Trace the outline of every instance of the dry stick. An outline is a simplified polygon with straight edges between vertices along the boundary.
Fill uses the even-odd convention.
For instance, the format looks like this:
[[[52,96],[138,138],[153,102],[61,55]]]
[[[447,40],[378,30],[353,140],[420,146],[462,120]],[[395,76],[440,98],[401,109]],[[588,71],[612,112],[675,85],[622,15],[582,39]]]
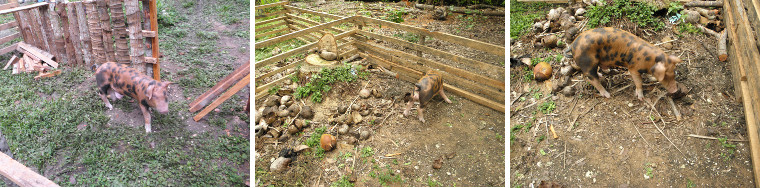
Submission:
[[[591,111],[594,107],[600,103],[602,102],[598,102],[595,104],[585,112],[580,114],[577,116],[576,117],[574,121],[569,125],[571,126],[568,126],[567,130],[568,132],[572,130],[573,129],[576,122],[581,116]]]
[[[691,158],[689,156],[684,153],[669,139],[659,127],[654,121],[654,120],[650,118],[650,120],[657,129],[671,144],[672,145],[684,156],[686,161],[689,161],[685,158]],[[660,119],[663,123],[664,126],[665,124],[665,122],[663,118],[659,112],[658,112],[654,106],[650,104],[652,109],[660,118]]]
[[[673,99],[669,97],[666,98],[666,99],[669,103],[671,106],[673,110],[675,115],[676,115],[677,121],[681,121],[682,117],[681,119],[681,114],[678,110],[674,103]]]
[[[642,138],[649,148],[653,148],[652,147],[648,142],[643,136],[640,132],[637,126],[635,125],[633,125],[635,128],[640,137]]]
[[[575,110],[574,109],[576,106],[579,100],[580,99],[574,98],[572,99],[575,100],[575,103],[574,103],[572,108],[570,109],[569,113],[571,113]],[[568,118],[568,123],[570,121]]]
[[[629,84],[625,86],[619,89],[618,89],[611,94],[615,94],[625,89],[626,89],[632,85],[633,84]]]
[[[707,136],[698,135],[692,134],[688,134],[690,135],[686,135],[686,136],[705,139],[719,140],[719,138]],[[725,139],[728,141],[737,142],[748,142],[748,140],[729,139]]]
[[[663,44],[673,42],[678,40],[679,39],[675,39],[667,41],[666,41],[655,44],[654,45],[654,46],[658,46]]]
[[[566,161],[567,149],[567,145],[566,143],[568,142],[564,142],[564,149],[565,151],[563,153],[563,169],[566,169]]]
[[[395,97],[392,103],[391,102],[391,107],[390,107],[392,111],[387,115],[386,116],[380,123],[385,123],[385,121],[395,110],[395,108],[393,108],[396,99]],[[378,125],[379,127],[379,124]]]

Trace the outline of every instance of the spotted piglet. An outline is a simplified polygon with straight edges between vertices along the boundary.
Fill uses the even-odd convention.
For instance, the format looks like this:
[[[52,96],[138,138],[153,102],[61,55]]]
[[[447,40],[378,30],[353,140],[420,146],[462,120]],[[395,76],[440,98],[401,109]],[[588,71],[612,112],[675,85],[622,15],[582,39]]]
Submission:
[[[575,61],[574,68],[579,69],[587,76],[593,86],[599,91],[600,95],[609,98],[610,95],[601,84],[599,80],[601,74],[597,73],[600,67],[605,70],[612,66],[627,68],[631,76],[636,87],[635,94],[639,100],[643,100],[643,94],[641,74],[646,73],[653,74],[656,79],[664,86],[670,95],[680,95],[680,91],[675,80],[675,69],[677,64],[681,62],[680,58],[665,53],[659,48],[636,36],[629,32],[615,28],[597,28],[592,30],[586,31],[579,35],[566,51],[572,51],[572,55]]]
[[[108,62],[99,66],[95,65],[91,67],[95,74],[98,88],[99,88],[98,94],[111,111],[113,107],[107,99],[107,95],[110,94],[112,100],[121,99],[124,95],[129,96],[136,100],[143,114],[145,122],[145,131],[151,133],[151,117],[149,107],[154,109],[163,114],[168,113],[168,103],[167,96],[168,85],[173,84],[170,82],[163,82],[155,80],[150,77],[140,73],[134,69],[130,68],[126,65],[113,62]]]
[[[443,81],[441,76],[437,73],[431,70],[430,69],[415,85],[415,87],[412,93],[406,93],[405,98],[404,98],[407,102],[407,106],[404,112],[404,116],[408,116],[414,102],[419,102],[420,106],[417,111],[418,111],[418,117],[421,122],[425,124],[425,121],[423,113],[423,109],[430,100],[437,94],[444,98],[445,102],[452,103],[445,94],[443,88]]]

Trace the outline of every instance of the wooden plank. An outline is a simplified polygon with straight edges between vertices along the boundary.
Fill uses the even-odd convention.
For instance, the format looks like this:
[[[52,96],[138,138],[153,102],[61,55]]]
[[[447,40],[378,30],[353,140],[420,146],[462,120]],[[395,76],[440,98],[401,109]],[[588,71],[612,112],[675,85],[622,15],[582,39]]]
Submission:
[[[75,56],[75,61],[74,65],[80,65],[80,66],[85,64],[84,57],[84,50],[80,35],[79,29],[78,16],[76,13],[76,8],[75,3],[65,3],[65,9],[68,21],[68,25],[69,39],[72,45]]]
[[[149,62],[146,62],[148,56],[152,58],[152,48],[151,41],[147,38],[141,33],[141,37],[142,36],[144,40],[143,41],[144,51],[143,56],[144,58],[143,63],[147,63],[143,65],[146,75],[151,75],[153,68],[151,64],[147,64]],[[150,18],[149,7],[149,1],[145,0],[140,0],[142,10],[137,14],[141,16],[140,17],[142,22],[141,28],[142,26],[142,30],[150,30],[150,21],[149,16]]]
[[[21,33],[17,32],[15,33],[14,33],[10,35],[0,38],[0,44],[3,44],[11,41],[19,37]]]
[[[80,40],[82,43],[82,49],[83,53],[84,65],[87,66],[92,65],[95,60],[92,54],[92,42],[90,37],[86,14],[85,13],[85,7],[83,2],[75,2],[74,4],[76,7],[76,12],[78,21],[79,33]]]
[[[51,28],[53,40],[55,54],[59,63],[68,63],[68,56],[66,52],[66,44],[64,36],[60,22],[61,20],[58,12],[54,9],[62,3],[55,3],[57,4],[52,4],[47,7],[49,8],[42,13],[49,18],[48,21],[50,23],[46,24]],[[62,9],[62,6],[57,8]]]
[[[38,40],[40,39],[37,35],[37,33],[33,30],[34,28],[32,24],[33,22],[31,18],[30,19],[31,15],[28,10],[24,10],[16,12],[20,18],[21,29],[23,30],[22,34],[26,34],[25,38],[24,36],[24,41],[30,44],[38,46],[39,44]]]
[[[321,23],[314,21],[310,20],[296,15],[288,13],[289,14],[285,14],[288,18],[297,20],[303,22],[313,25],[318,25]],[[328,30],[333,31],[340,32],[338,33],[345,32],[345,30],[334,27],[330,27],[332,28],[328,28]]]
[[[1,49],[0,50],[0,55],[3,55],[9,53],[13,51],[17,48],[17,44],[19,43],[15,43],[11,45],[3,48]]]
[[[760,133],[758,133],[758,127],[760,123],[756,121],[760,110],[756,104],[760,104],[760,94],[758,84],[760,84],[760,76],[758,76],[760,66],[757,66],[756,62],[760,62],[760,55],[756,46],[756,42],[752,34],[752,28],[748,21],[747,16],[740,0],[730,1],[732,0],[724,0],[724,11],[728,14],[727,27],[732,37],[732,41],[731,45],[738,53],[738,57],[731,57],[738,60],[740,66],[744,66],[748,80],[740,81],[742,95],[745,112],[745,116],[750,143],[751,159],[753,166],[753,174],[755,182],[760,182]],[[755,187],[760,187],[760,184],[755,184]]]
[[[261,61],[255,63],[255,66],[259,66],[262,67],[278,61],[280,61],[286,58],[296,54],[305,52],[308,50],[317,46],[317,43],[311,43],[300,47],[271,57]],[[356,30],[352,30],[340,34],[333,37],[337,40],[353,34],[357,31]]]
[[[286,5],[290,2],[286,1],[282,1],[280,2],[272,3],[268,4],[255,6],[255,10],[267,8],[276,6],[285,5]]]
[[[16,55],[13,55],[6,65],[3,69],[3,70],[7,70],[10,66],[11,65],[16,63],[19,59]]]
[[[144,69],[142,64],[142,54],[143,56],[142,42],[143,38],[141,34],[141,20],[139,14],[139,8],[136,0],[125,0],[125,8],[127,19],[128,32],[130,41],[130,57],[133,67],[145,74]]]
[[[230,88],[219,97],[210,104],[199,113],[195,116],[193,118],[196,122],[198,121],[206,115],[215,108],[239,91],[250,84],[250,74],[247,74],[243,79]]]
[[[387,53],[396,55],[422,64],[434,68],[450,73],[457,76],[471,80],[477,83],[489,86],[499,90],[500,92],[505,90],[505,83],[501,81],[493,79],[477,74],[476,74],[460,69],[438,62],[427,59],[411,54],[397,50],[391,49],[385,47],[369,44],[365,42],[358,42],[355,44],[362,46],[366,46],[378,49]]]
[[[298,39],[304,42],[309,43],[315,42],[320,38],[311,33],[307,34],[305,34],[299,37],[295,37]],[[287,24],[288,28],[293,31],[298,31],[303,29],[297,26],[298,25],[291,24]]]
[[[100,27],[100,21],[99,14],[96,8],[96,3],[92,0],[86,0],[84,2],[87,19],[88,30],[91,42],[92,52],[92,56],[95,62],[95,63],[99,63],[106,62],[105,53],[105,48],[103,40],[102,31]]]
[[[45,40],[48,47],[47,51],[59,57],[58,50],[63,48],[58,48],[58,46],[56,46],[55,38],[53,30],[51,27],[50,18],[48,11],[52,6],[48,5],[48,6],[37,9],[39,13],[39,19],[41,22],[41,28],[43,32],[45,37],[44,40]]]
[[[76,59],[75,48],[72,43],[70,37],[71,34],[69,30],[69,24],[68,15],[66,12],[66,4],[61,1],[57,1],[55,7],[55,13],[60,19],[60,30],[62,34],[64,45],[64,49],[66,56],[66,63],[71,66],[76,65]]]
[[[140,31],[142,32],[143,37],[150,38],[157,37],[157,32],[155,31],[145,30]]]
[[[11,21],[13,22],[3,23],[5,24],[0,24],[0,31],[12,28],[13,27],[19,26],[18,25],[17,21]]]
[[[498,102],[504,102],[505,93],[502,92],[490,87],[485,86],[475,81],[465,79],[452,74],[449,72],[438,70],[438,71],[443,77],[445,83],[449,83],[461,88],[476,92],[488,97],[491,100]],[[429,68],[417,63],[417,61],[400,58],[405,56],[395,52],[369,46],[357,42],[357,47],[367,53],[381,58],[386,61],[392,62],[395,64],[421,72],[426,72],[431,69],[436,70],[433,68]]]
[[[419,34],[422,34],[448,42],[464,46],[485,52],[502,57],[505,57],[505,48],[502,46],[483,42],[467,38],[444,33],[438,32],[431,32],[425,29],[418,28],[416,27],[398,23],[361,16],[353,16],[358,20],[368,23],[379,24],[393,28],[400,29]]]
[[[288,18],[287,23],[289,23],[292,29],[297,30],[301,30],[305,28],[306,28],[310,27],[300,22],[295,22],[289,19]],[[313,32],[305,35],[304,36],[308,37],[314,41],[318,41],[324,34],[319,32]],[[338,41],[337,39],[336,41]]]
[[[274,81],[258,87],[256,87],[255,92],[258,93],[263,91],[267,91],[267,90],[275,85],[280,83],[287,79],[290,79],[290,77],[297,74],[297,72],[296,72],[289,74],[282,77]]]
[[[51,67],[56,68],[58,67],[58,63],[54,60],[54,56],[51,54],[47,52],[33,46],[27,44],[21,41],[18,45],[18,49],[20,52],[28,54],[34,56],[35,58],[40,60],[50,65]]]
[[[16,1],[11,1],[13,0],[9,1],[9,3],[7,3],[0,5],[0,10],[5,10],[18,7],[18,2]]]
[[[313,15],[317,15],[317,16],[329,18],[335,20],[343,19],[347,17],[345,17],[332,14],[325,13],[311,10],[300,8],[294,6],[288,5],[284,5],[285,9],[289,11],[292,10],[303,13],[308,13]]]
[[[461,63],[465,65],[474,67],[481,71],[485,72],[489,75],[498,75],[505,76],[505,68],[498,66],[463,57],[439,50],[422,45],[412,43],[398,39],[377,34],[360,30],[356,33],[359,34],[380,39],[384,41],[389,42],[403,46],[414,50],[423,51],[426,53],[434,55],[450,60]]]
[[[255,19],[270,17],[275,16],[279,16],[285,14],[286,12],[285,10],[281,10],[279,11],[278,11],[270,13],[264,14],[260,14],[255,16]]]
[[[49,32],[46,32],[40,11],[39,9],[30,9],[30,13],[32,17],[32,23],[34,32],[36,32],[40,42],[41,42],[39,47],[38,45],[37,47],[46,51],[51,51],[49,50],[53,48],[49,44],[53,41],[48,41],[52,38],[48,38]]]
[[[116,62],[114,47],[113,33],[111,27],[111,22],[108,10],[109,8],[107,1],[109,0],[96,0],[96,5],[98,13],[98,17],[100,18],[100,27],[102,31],[102,38],[104,45],[105,53],[105,57],[107,62]]]
[[[12,13],[17,23],[17,28],[20,33],[21,33],[23,40],[27,40],[28,34],[23,28],[21,24],[22,20],[18,12],[13,12],[15,13]]]
[[[11,13],[19,11],[27,10],[44,6],[47,6],[48,3],[44,2],[39,2],[41,3],[38,3],[30,5],[8,9],[0,11],[0,15]],[[13,0],[9,0],[11,1]]]
[[[117,62],[122,63],[130,63],[128,40],[128,34],[126,28],[126,21],[124,12],[123,8],[123,1],[119,0],[111,0],[108,2],[111,15],[111,19],[113,23],[113,36],[115,39],[115,57]]]
[[[193,113],[201,109],[205,106],[211,102],[211,100],[215,98],[220,94],[226,90],[235,83],[236,83],[245,76],[250,74],[250,62],[249,62],[242,65],[235,70],[220,81],[217,84],[197,98],[189,105],[190,107],[189,111]]]
[[[350,21],[351,18],[346,18],[342,19],[336,20],[330,22],[312,27],[302,30],[290,33],[285,35],[259,42],[255,44],[255,48],[257,49],[261,48],[297,37],[306,34],[317,31],[337,25],[341,24],[345,22]]]
[[[16,161],[4,153],[0,152],[0,165],[0,174],[1,174],[16,184],[22,187],[60,187],[50,180],[43,176],[31,170],[31,169]]]
[[[263,80],[264,79],[276,74],[284,71],[288,69],[293,68],[299,65],[303,64],[304,60],[302,59],[297,62],[291,63],[285,66],[281,67],[276,70],[273,70],[257,77],[255,78],[255,82],[258,82]]]
[[[274,22],[281,21],[279,20],[283,20],[287,17],[280,17],[272,19],[271,19],[259,22],[256,22],[255,25],[256,27],[267,24]]]
[[[519,2],[536,2],[553,3],[570,3],[574,1],[572,0],[516,0]]]

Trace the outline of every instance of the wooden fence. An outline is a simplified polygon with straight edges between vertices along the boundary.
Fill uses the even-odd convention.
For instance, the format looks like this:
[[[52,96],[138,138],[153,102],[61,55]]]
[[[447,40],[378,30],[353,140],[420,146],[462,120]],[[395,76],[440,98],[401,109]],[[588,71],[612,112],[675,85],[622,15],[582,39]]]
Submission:
[[[54,3],[39,3],[0,11],[0,15],[12,13],[16,21],[0,25],[0,30],[11,27],[18,26],[20,35],[24,42],[55,55],[57,62],[67,66],[89,66],[93,64],[100,64],[109,61],[123,63],[130,63],[139,70],[145,70],[146,75],[151,69],[155,79],[159,79],[159,74],[156,0],[89,0],[74,2],[65,0]],[[16,48],[8,47],[0,50],[0,55],[10,52]],[[12,0],[7,6],[12,7],[16,1]]]
[[[316,43],[323,33],[330,32],[340,33],[334,37],[338,43],[341,58],[357,55],[369,60],[373,65],[383,67],[398,74],[400,79],[411,82],[416,82],[427,70],[436,69],[444,76],[445,82],[444,86],[447,91],[498,111],[505,112],[505,85],[504,80],[505,68],[494,63],[488,63],[464,57],[426,46],[429,41],[436,40],[462,46],[485,55],[495,56],[502,65],[505,60],[505,47],[444,33],[430,31],[417,27],[361,16],[344,17],[291,6],[286,1],[264,5],[256,6],[256,10],[270,9],[281,6],[281,10],[276,10],[256,16],[257,18],[270,17],[271,19],[255,23],[258,28],[256,38],[263,40],[255,44],[255,50],[293,39],[301,40],[307,44],[292,50],[278,54],[255,63],[256,69],[284,60],[293,56],[305,53],[316,47]],[[414,35],[419,39],[417,43],[382,35],[363,29],[367,24],[374,24],[398,30],[406,34]],[[266,91],[297,73],[292,73],[270,82],[256,87],[256,99],[267,95]],[[257,84],[268,78],[305,62],[301,60],[263,74],[255,78]],[[404,52],[385,45],[368,42],[369,37],[399,46],[414,50],[415,53]],[[354,24],[353,28],[346,30],[335,27],[347,23]],[[434,56],[453,63],[446,64],[435,60],[429,56]],[[313,18],[318,18],[319,22],[299,15],[308,14]],[[284,25],[287,27],[280,29],[276,29]]]
[[[760,37],[760,34],[755,29],[760,27],[760,0],[724,0],[723,6],[726,25],[726,31],[730,42],[728,48],[729,62],[732,72],[737,99],[743,103],[749,138],[755,183],[755,187],[760,187],[760,128],[760,122],[758,118],[760,114],[760,48],[760,44],[756,37]]]

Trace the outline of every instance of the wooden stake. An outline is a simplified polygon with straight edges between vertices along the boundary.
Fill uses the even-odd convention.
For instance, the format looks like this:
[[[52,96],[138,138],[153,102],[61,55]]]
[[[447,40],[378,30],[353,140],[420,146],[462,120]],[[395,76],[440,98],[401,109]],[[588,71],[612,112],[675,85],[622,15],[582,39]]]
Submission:
[[[72,50],[74,53],[76,62],[71,65],[84,65],[84,51],[79,34],[78,19],[76,12],[76,8],[75,3],[65,3],[65,9],[67,17],[69,23],[64,23],[64,25],[68,25],[68,29],[69,35],[68,39],[72,45],[73,49]]]
[[[215,100],[208,106],[195,116],[193,118],[196,122],[203,118],[206,115],[215,108],[228,99],[236,93],[245,87],[250,83],[250,74],[245,76],[242,80],[233,86],[219,97],[219,98]]]
[[[115,54],[114,49],[114,41],[112,35],[111,23],[108,11],[108,5],[106,0],[97,0],[96,3],[97,10],[100,21],[100,27],[102,31],[102,38],[104,45],[105,54],[104,54],[106,61],[111,62],[116,62]]]
[[[206,105],[213,99],[230,87],[232,85],[242,79],[245,75],[249,74],[250,68],[250,62],[249,62],[239,67],[232,73],[228,75],[220,81],[209,90],[207,91],[190,103],[190,107],[189,111],[193,113],[201,109]]]
[[[10,157],[4,153],[0,152],[0,165],[0,174],[6,177],[16,184],[23,187],[60,187],[50,180],[39,174],[33,171],[27,167],[20,163],[14,160]]]

